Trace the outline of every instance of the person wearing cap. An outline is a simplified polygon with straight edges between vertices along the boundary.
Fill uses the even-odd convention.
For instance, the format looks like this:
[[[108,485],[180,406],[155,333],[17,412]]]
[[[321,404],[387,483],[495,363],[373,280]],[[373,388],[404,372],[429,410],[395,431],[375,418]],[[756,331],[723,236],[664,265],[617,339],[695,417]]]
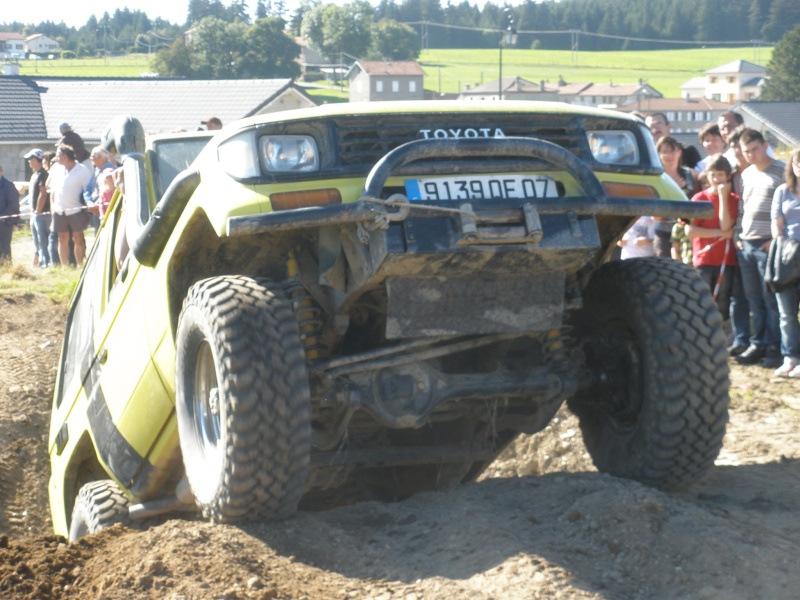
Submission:
[[[211,131],[214,130],[218,130],[222,129],[222,123],[220,119],[216,117],[210,117],[200,122],[205,125],[207,130]]]
[[[62,137],[55,145],[58,146],[65,145],[69,146],[73,149],[78,162],[83,163],[88,159],[90,155],[85,146],[85,142],[81,136],[73,130],[69,123],[63,122],[58,126]]]
[[[36,148],[28,152],[25,157],[32,171],[29,187],[29,192],[32,213],[30,222],[35,251],[34,266],[45,268],[52,266],[53,257],[51,257],[48,249],[49,231],[51,222],[49,194],[46,187],[46,182],[48,174],[43,165],[44,153],[41,149]]]
[[[11,181],[4,177],[2,167],[0,167],[0,262],[11,261],[11,241],[13,230],[13,226],[19,221],[19,193],[15,185]]]

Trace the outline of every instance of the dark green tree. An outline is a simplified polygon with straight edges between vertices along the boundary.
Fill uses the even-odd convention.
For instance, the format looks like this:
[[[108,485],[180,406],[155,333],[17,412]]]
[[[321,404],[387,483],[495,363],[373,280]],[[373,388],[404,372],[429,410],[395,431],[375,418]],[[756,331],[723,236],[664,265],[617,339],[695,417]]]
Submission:
[[[800,22],[800,4],[795,0],[772,0],[769,11],[769,16],[761,32],[765,38],[772,41],[781,39],[783,35]]]
[[[169,77],[180,77],[191,78],[192,74],[191,52],[184,42],[183,36],[179,36],[170,47],[159,50],[152,62],[151,66],[152,70],[162,76]]]
[[[261,19],[267,17],[269,8],[264,0],[258,0],[256,7],[256,19]]]
[[[404,60],[414,60],[418,58],[421,49],[419,36],[416,31],[409,26],[390,19],[382,19],[372,29],[372,47],[370,55],[377,59]]]
[[[773,51],[771,59],[767,67],[768,78],[762,93],[762,99],[770,101],[796,101],[800,96],[800,25],[797,25],[778,42]]]
[[[240,68],[239,63],[246,49],[244,42],[244,36],[248,26],[240,22],[229,23],[215,17],[206,17],[199,22],[192,36],[190,45],[193,77],[203,79],[225,79],[238,77]]]
[[[371,26],[372,10],[370,5],[366,2],[354,2],[340,7],[334,4],[320,5],[308,12],[303,20],[302,31],[303,37],[311,42],[326,56],[334,60],[342,52],[355,57],[361,57],[366,55],[371,45]]]
[[[240,63],[241,68],[240,73],[243,78],[297,78],[300,74],[300,67],[297,60],[300,55],[300,47],[285,32],[286,22],[277,16],[257,20],[255,24],[246,31],[243,44],[247,48],[242,57]]]

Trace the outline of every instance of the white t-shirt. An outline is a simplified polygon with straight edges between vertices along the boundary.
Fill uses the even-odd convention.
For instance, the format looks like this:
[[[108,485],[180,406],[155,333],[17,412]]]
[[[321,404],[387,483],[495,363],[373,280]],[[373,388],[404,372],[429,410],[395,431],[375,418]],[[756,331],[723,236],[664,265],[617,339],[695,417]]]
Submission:
[[[91,171],[81,163],[76,163],[71,170],[67,171],[66,167],[60,164],[55,164],[51,167],[50,174],[51,207],[53,212],[61,214],[74,214],[85,208],[82,198],[85,189],[92,177]]]

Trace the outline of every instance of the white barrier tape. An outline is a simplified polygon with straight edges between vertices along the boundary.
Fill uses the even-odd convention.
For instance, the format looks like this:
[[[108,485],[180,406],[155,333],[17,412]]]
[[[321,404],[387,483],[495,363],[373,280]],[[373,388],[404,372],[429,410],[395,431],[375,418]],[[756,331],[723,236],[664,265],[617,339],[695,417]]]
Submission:
[[[76,209],[68,209],[62,213],[47,212],[37,213],[21,213],[12,215],[0,216],[0,221],[15,218],[26,216],[39,216],[55,214],[62,214],[68,216],[84,211],[88,211],[88,207],[83,207]]]

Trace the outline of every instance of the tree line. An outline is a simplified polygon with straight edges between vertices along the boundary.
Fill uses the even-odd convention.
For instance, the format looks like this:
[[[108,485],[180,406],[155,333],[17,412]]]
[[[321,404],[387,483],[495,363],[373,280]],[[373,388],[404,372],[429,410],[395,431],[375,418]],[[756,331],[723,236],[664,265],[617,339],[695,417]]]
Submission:
[[[304,30],[319,30],[320,12],[339,12],[328,19],[338,24],[330,27],[329,38],[336,39],[345,21],[351,21],[350,38],[356,48],[339,48],[328,52],[370,51],[371,42],[365,46],[364,30],[383,21],[405,24],[413,28],[422,48],[470,48],[497,47],[498,31],[513,27],[519,32],[518,47],[534,47],[548,49],[571,49],[577,44],[580,50],[658,49],[680,47],[677,43],[776,42],[800,22],[800,2],[793,0],[567,0],[526,1],[513,7],[488,1],[483,7],[465,0],[457,3],[450,0],[382,0],[375,6],[364,0],[354,0],[342,6],[329,4],[324,0],[303,0],[290,14],[284,0],[256,0],[255,19],[270,17],[283,19],[291,36],[302,36]],[[254,24],[246,0],[232,0],[226,4],[219,0],[190,0],[185,23],[174,24],[159,18],[151,19],[142,11],[125,8],[105,13],[102,18],[90,17],[84,26],[76,28],[46,20],[37,24],[5,23],[0,29],[28,34],[41,33],[58,40],[63,48],[81,57],[101,53],[149,52],[168,45],[182,33],[210,17],[229,23]],[[309,15],[317,20],[316,24],[305,23]],[[322,47],[330,46],[319,32]]]

